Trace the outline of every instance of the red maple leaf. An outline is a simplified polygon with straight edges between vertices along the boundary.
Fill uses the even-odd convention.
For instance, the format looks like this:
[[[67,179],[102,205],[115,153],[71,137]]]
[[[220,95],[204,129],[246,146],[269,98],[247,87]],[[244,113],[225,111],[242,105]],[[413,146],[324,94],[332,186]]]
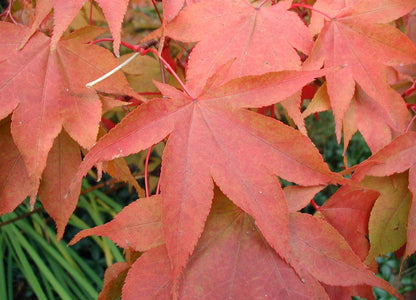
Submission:
[[[347,6],[344,1],[338,1],[318,0],[314,5],[315,9],[320,11],[326,16],[325,23],[315,43],[309,58],[305,63],[306,67],[318,68],[322,66],[329,67],[342,65],[343,68],[331,73],[326,76],[327,88],[335,119],[337,139],[341,139],[342,121],[355,91],[356,83],[377,104],[378,109],[388,125],[395,130],[403,132],[407,125],[408,113],[404,102],[400,95],[391,88],[387,82],[387,66],[394,66],[402,64],[411,64],[416,62],[416,47],[406,36],[395,27],[385,24],[394,20],[409,12],[416,5],[416,1],[400,0],[389,1],[391,0],[350,1]],[[322,15],[316,17],[314,13],[314,17],[319,19],[312,24],[322,22]],[[369,59],[370,54],[373,59]]]
[[[62,238],[65,227],[77,204],[81,186],[80,183],[74,188],[74,193],[67,197],[65,197],[67,189],[79,167],[81,160],[79,147],[63,130],[55,140],[49,154],[46,167],[43,173],[42,180],[39,190],[39,197],[45,209],[56,223],[57,231],[57,239]],[[28,196],[32,193],[33,189],[22,156],[14,144],[10,131],[10,117],[0,122],[0,197],[0,214],[10,213]]]
[[[74,0],[70,1],[62,0],[38,0],[36,3],[36,17],[29,32],[24,35],[26,37],[21,41],[24,45],[30,37],[36,32],[39,26],[50,12],[53,8],[54,16],[54,23],[53,34],[51,43],[51,47],[55,48],[59,40],[74,18],[78,13],[86,1],[84,0]],[[118,56],[121,37],[121,27],[124,16],[126,12],[129,1],[125,0],[114,1],[112,0],[96,0],[102,9],[107,20],[109,27],[114,39],[114,51]]]
[[[272,6],[265,6],[257,7],[245,0],[233,0],[229,1],[215,0],[205,0],[186,7],[166,28],[166,35],[178,40],[189,42],[200,41],[192,50],[188,64],[187,81],[188,87],[193,94],[205,85],[205,81],[215,73],[218,68],[231,60],[235,59],[228,73],[228,79],[249,75],[256,75],[274,71],[299,69],[301,61],[299,56],[294,48],[308,54],[312,46],[312,39],[306,26],[296,13],[288,11],[292,1],[282,1]]]
[[[407,223],[407,243],[404,256],[405,258],[412,254],[416,251],[416,242],[415,244],[416,228],[415,180],[416,160],[416,132],[409,132],[396,138],[388,145],[359,165],[355,172],[355,178],[362,180],[366,176],[375,176],[380,177],[378,181],[386,180],[383,177],[392,175],[393,179],[390,189],[390,194],[399,194],[400,196],[396,199],[393,198],[394,201],[390,201],[389,194],[385,200],[386,204],[381,204],[378,215],[381,212],[388,214],[390,210],[383,209],[383,205],[393,205],[398,211],[403,206],[409,206],[409,199],[405,199],[410,197],[410,205]],[[383,223],[388,223],[391,216],[387,215],[387,220],[376,220],[373,225],[377,228],[377,225],[383,226]],[[397,186],[402,184],[408,180],[408,191],[401,186],[401,189]],[[404,225],[401,221],[398,228],[402,228]],[[396,174],[408,171],[408,175],[404,174]],[[375,218],[382,218],[382,216],[375,216]],[[385,189],[385,183],[381,188]],[[393,204],[398,201],[400,204]],[[377,222],[384,222],[378,225]],[[395,240],[398,238],[393,236]]]
[[[277,120],[269,118],[242,108],[247,107],[259,107],[283,100],[315,77],[321,75],[322,71],[308,72],[292,71],[240,78],[218,87],[212,86],[198,97],[193,97],[170,86],[162,84],[156,84],[166,98],[152,100],[133,111],[96,144],[86,156],[78,174],[80,179],[96,162],[110,160],[116,157],[124,156],[146,149],[169,135],[163,156],[161,182],[162,208],[162,225],[168,251],[174,267],[174,278],[177,278],[194,248],[203,230],[204,223],[210,208],[213,195],[214,181],[231,200],[255,218],[258,226],[269,242],[284,258],[287,254],[288,230],[288,210],[284,195],[275,174],[293,182],[308,186],[344,181],[342,177],[332,173],[324,163],[319,153],[308,138]]]
[[[197,246],[185,268],[175,293],[179,299],[234,298],[239,299],[246,298],[253,299],[267,297],[274,299],[328,299],[328,295],[319,281],[333,285],[338,285],[343,287],[325,287],[334,295],[364,296],[372,289],[358,283],[379,286],[397,295],[393,288],[385,281],[377,277],[364,265],[338,233],[326,222],[305,214],[292,213],[290,227],[291,232],[290,241],[293,246],[292,260],[298,268],[294,269],[280,258],[265,240],[256,226],[257,222],[227,199],[221,192],[216,189],[213,204]],[[171,264],[165,245],[158,246],[151,241],[151,235],[162,237],[162,230],[150,232],[143,228],[161,224],[154,219],[157,214],[147,214],[142,211],[156,211],[160,202],[157,196],[136,201],[127,207],[110,223],[80,232],[70,243],[76,242],[81,238],[93,234],[106,235],[117,243],[124,238],[113,234],[117,229],[123,232],[130,231],[132,238],[133,231],[137,229],[134,240],[142,242],[130,245],[134,250],[149,249],[131,267],[127,274],[123,288],[123,299],[136,299],[138,294],[145,299],[169,299],[172,292]],[[129,217],[129,221],[121,221]],[[309,234],[312,225],[312,234]]]
[[[109,51],[97,46],[85,44],[104,30],[96,28],[85,28],[75,32],[58,42],[55,49],[51,49],[51,39],[40,33],[35,34],[21,51],[17,50],[20,44],[15,36],[22,36],[29,30],[24,27],[2,22],[0,22],[0,35],[6,40],[10,41],[9,46],[1,48],[0,81],[0,119],[12,113],[11,131],[13,139],[23,158],[32,186],[31,196],[36,195],[42,173],[45,168],[48,155],[55,139],[63,128],[79,144],[85,148],[89,148],[95,142],[101,117],[101,102],[96,92],[85,87],[86,83],[102,75],[116,66],[117,62]],[[123,94],[134,94],[123,75],[120,73],[96,87],[105,92]]]
[[[8,117],[7,119],[0,121],[0,214],[3,214],[11,212],[31,193],[31,187],[25,165],[21,155],[14,143],[10,131],[10,120]]]
[[[367,237],[368,235],[368,223],[370,216],[371,210],[380,193],[369,189],[355,189],[347,186],[343,186],[329,199],[319,208],[319,212],[325,219],[329,223],[338,230],[362,261],[367,257],[370,245]],[[353,224],[353,226],[346,226],[346,224]]]

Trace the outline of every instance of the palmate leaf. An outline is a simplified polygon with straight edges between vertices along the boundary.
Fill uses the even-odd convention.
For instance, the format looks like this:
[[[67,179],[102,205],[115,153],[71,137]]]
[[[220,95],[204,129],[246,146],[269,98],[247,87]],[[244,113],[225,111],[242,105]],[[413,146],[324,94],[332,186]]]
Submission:
[[[290,243],[293,249],[290,259],[295,264],[295,270],[278,256],[265,240],[251,217],[232,203],[216,188],[211,211],[206,222],[204,231],[182,274],[174,293],[178,299],[223,299],[229,297],[237,299],[329,299],[326,288],[334,300],[336,295],[367,296],[371,290],[368,286],[380,286],[397,296],[393,288],[386,282],[374,275],[360,260],[337,231],[324,221],[306,214],[290,213]],[[76,242],[81,238],[93,234],[108,236],[117,243],[124,238],[113,233],[117,230],[121,232],[131,231],[131,236],[137,227],[136,234],[132,240],[140,241],[140,245],[133,243],[129,247],[135,250],[148,249],[131,267],[124,282],[122,296],[123,300],[136,299],[139,294],[141,299],[171,299],[173,282],[171,275],[171,264],[165,245],[158,245],[149,240],[149,232],[141,229],[152,224],[162,224],[156,221],[153,214],[136,214],[140,211],[153,211],[160,203],[158,195],[139,200],[127,207],[110,223],[80,232],[70,243]],[[152,234],[156,236],[163,236],[160,228]],[[120,221],[132,215],[137,216],[128,221]],[[325,289],[319,281],[325,283]]]
[[[318,0],[314,6],[317,10],[327,14],[331,19],[326,21],[322,29],[323,17],[315,13],[312,21],[320,32],[309,57],[304,66],[315,69],[323,65],[327,67],[343,65],[343,68],[331,73],[326,76],[327,88],[335,120],[337,139],[341,140],[342,121],[355,91],[356,83],[375,102],[387,125],[397,131],[403,132],[406,127],[408,115],[405,104],[401,96],[390,87],[387,81],[387,66],[394,66],[402,64],[411,64],[416,62],[416,47],[399,29],[386,24],[410,12],[412,8],[416,7],[416,0],[388,0],[380,1],[376,0],[360,1],[338,1]],[[368,58],[370,52],[374,59]]]
[[[373,228],[377,231],[381,231],[389,229],[389,233],[395,242],[395,248],[399,247],[399,244],[404,242],[403,229],[407,229],[407,245],[405,251],[405,258],[416,251],[415,236],[416,229],[415,214],[415,178],[416,152],[416,132],[409,132],[396,138],[388,145],[360,164],[355,173],[356,178],[366,181],[376,181],[375,187],[383,182],[388,183],[387,186],[382,185],[378,188],[384,192],[385,196],[379,205],[378,212],[374,212],[374,217]],[[391,243],[380,243],[375,247],[391,248]],[[395,210],[393,214],[384,208],[386,205]],[[378,234],[374,234],[374,238],[378,240],[381,238]],[[390,231],[400,231],[401,235],[394,234]],[[371,175],[372,179],[364,178]],[[393,201],[389,201],[391,196],[393,196]],[[383,178],[389,175],[391,178]],[[408,189],[405,187],[408,181]],[[407,227],[406,224],[406,216],[407,218]],[[391,222],[392,219],[395,223]]]
[[[188,258],[192,253],[200,236],[211,205],[213,194],[214,181],[232,201],[255,218],[258,226],[270,244],[282,257],[286,257],[288,250],[288,207],[279,183],[274,173],[292,182],[308,186],[331,183],[346,182],[342,177],[332,173],[324,163],[319,153],[306,136],[276,120],[252,112],[241,107],[266,105],[283,100],[315,77],[321,75],[323,71],[301,72],[270,73],[260,76],[250,76],[232,81],[217,88],[213,87],[196,99],[170,86],[161,84],[157,85],[166,98],[152,100],[133,111],[96,144],[86,156],[78,174],[78,181],[96,162],[109,160],[143,150],[169,135],[163,156],[161,182],[162,210],[162,226],[169,255],[173,265],[173,277],[177,279]]]
[[[231,0],[227,1],[215,0],[206,0],[188,6],[166,27],[166,35],[181,41],[192,42],[199,42],[191,52],[188,64],[187,81],[189,88],[192,92],[199,91],[205,84],[206,80],[214,74],[218,68],[231,60],[235,59],[227,75],[228,79],[249,75],[257,75],[275,71],[300,69],[301,59],[294,48],[308,54],[312,46],[312,38],[306,26],[298,16],[293,12],[288,11],[292,1],[279,1],[276,5],[258,7],[259,3],[253,5],[247,0]]]
[[[20,153],[14,143],[10,131],[10,118],[0,121],[0,198],[0,214],[3,214],[11,212],[31,193],[31,187],[29,183],[29,179],[23,159]]]
[[[13,184],[1,188],[6,198],[1,214],[9,212],[24,200],[29,195],[33,203],[38,193],[45,208],[57,223],[58,239],[62,237],[65,226],[77,203],[80,187],[79,182],[70,198],[65,196],[69,185],[77,170],[81,160],[80,147],[89,148],[95,142],[101,117],[102,107],[101,101],[95,91],[86,88],[85,84],[114,67],[117,63],[108,50],[86,43],[105,30],[89,27],[81,29],[62,39],[57,43],[55,51],[51,49],[51,39],[40,33],[36,33],[28,42],[22,50],[18,50],[23,35],[29,31],[26,27],[0,22],[0,35],[7,41],[6,46],[0,48],[0,119],[12,114],[11,125],[7,127],[14,141],[8,138],[9,144],[0,150],[11,152],[2,156],[2,168],[11,167],[11,176],[4,170],[8,182],[16,176],[20,176],[19,180],[13,179],[16,183],[23,179],[25,183],[18,187]],[[101,84],[98,88],[105,92],[135,95],[121,73],[107,81],[111,85]],[[20,166],[20,161],[24,161],[24,167]],[[13,158],[16,162],[10,167]],[[8,190],[14,187],[17,191]],[[11,158],[13,152],[16,156]]]
[[[86,88],[85,84],[115,67],[117,63],[109,51],[97,46],[85,44],[104,30],[97,28],[84,28],[71,34],[57,43],[55,51],[51,49],[51,39],[40,33],[35,34],[21,51],[17,50],[20,43],[15,37],[27,33],[27,28],[8,23],[0,22],[0,35],[6,40],[10,40],[11,47],[5,47],[0,55],[3,59],[0,65],[0,119],[12,113],[11,131],[13,139],[23,158],[32,186],[32,197],[36,194],[42,173],[45,168],[48,155],[55,139],[63,128],[81,147],[88,148],[95,142],[101,117],[102,105],[95,91]],[[135,95],[120,72],[96,88],[104,92]]]
[[[380,193],[370,189],[358,189],[347,186],[343,186],[329,199],[319,209],[319,213],[323,216],[325,220],[338,230],[361,260],[363,260],[367,257],[370,246],[368,240],[368,223],[373,206]],[[346,226],[346,224],[353,224],[353,226]]]
[[[36,17],[32,25],[30,30],[26,33],[24,38],[21,42],[22,47],[27,41],[37,30],[39,26],[50,12],[53,8],[54,16],[54,22],[53,35],[51,41],[51,46],[53,50],[56,47],[63,34],[82,7],[87,0],[75,0],[71,1],[61,0],[38,0],[36,3]],[[121,26],[129,1],[125,0],[114,1],[110,0],[97,0],[103,11],[114,39],[114,51],[118,56],[121,37]]]

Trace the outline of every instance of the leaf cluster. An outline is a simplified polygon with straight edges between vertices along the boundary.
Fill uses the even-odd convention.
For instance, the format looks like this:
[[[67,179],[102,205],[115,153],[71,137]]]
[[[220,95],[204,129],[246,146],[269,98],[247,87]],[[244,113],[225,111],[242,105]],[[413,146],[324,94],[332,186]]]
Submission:
[[[126,261],[109,266],[99,298],[145,299],[256,298],[291,299],[348,299],[353,295],[373,299],[372,287],[381,288],[397,298],[402,297],[396,288],[376,275],[376,257],[402,249],[403,261],[416,252],[416,173],[415,92],[416,35],[415,0],[328,0],[304,1],[190,0],[148,1],[142,0],[90,1],[39,0],[35,2],[15,0],[3,11],[0,26],[0,214],[10,213],[29,196],[32,208],[38,199],[57,225],[57,240],[62,238],[66,226],[79,202],[82,179],[95,165],[98,181],[106,171],[115,181],[127,182],[140,198],[125,207],[108,223],[81,231],[71,243],[94,234],[108,237],[125,250]],[[341,158],[332,162],[322,152],[322,146],[327,144],[327,133],[315,134],[310,123],[322,113],[333,116],[335,141],[331,150]],[[316,203],[317,193],[336,185],[337,191],[324,203]],[[371,154],[355,148],[353,137],[359,131]],[[303,213],[311,207],[315,209],[314,215]],[[319,120],[330,128],[331,121]]]

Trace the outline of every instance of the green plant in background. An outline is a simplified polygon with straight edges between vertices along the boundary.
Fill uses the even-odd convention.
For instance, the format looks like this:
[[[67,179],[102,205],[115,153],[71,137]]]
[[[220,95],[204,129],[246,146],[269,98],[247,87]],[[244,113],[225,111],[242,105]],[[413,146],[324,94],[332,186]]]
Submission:
[[[57,242],[54,225],[40,207],[35,209],[36,213],[31,213],[26,202],[14,212],[0,217],[0,300],[25,299],[96,299],[102,287],[102,280],[105,269],[115,262],[124,261],[124,257],[115,244],[106,238],[95,237],[91,240],[86,240],[72,247],[68,247],[64,240]],[[71,236],[77,231],[102,224],[121,210],[121,205],[99,190],[93,190],[81,196],[76,213],[71,217],[67,235]],[[90,187],[85,180],[83,187],[86,189]]]

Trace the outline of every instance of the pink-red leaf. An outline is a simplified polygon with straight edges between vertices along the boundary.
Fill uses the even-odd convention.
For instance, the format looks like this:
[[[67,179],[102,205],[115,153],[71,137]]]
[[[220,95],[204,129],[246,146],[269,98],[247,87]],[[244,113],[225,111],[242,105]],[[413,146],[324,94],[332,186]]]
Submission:
[[[325,0],[316,2],[317,9],[329,14],[332,18],[322,29],[306,64],[315,69],[323,64],[326,67],[343,65],[343,68],[326,76],[328,92],[335,119],[337,137],[340,141],[342,120],[354,94],[356,83],[360,86],[369,97],[373,99],[386,118],[386,123],[395,130],[404,131],[408,117],[405,104],[400,95],[390,88],[387,82],[387,72],[386,65],[412,64],[416,62],[416,47],[404,34],[392,26],[384,24],[404,14],[416,5],[416,1],[373,1],[353,1],[346,3],[342,1],[335,1],[329,2]],[[379,10],[385,11],[383,18],[379,18]],[[369,59],[368,53],[372,53],[374,59]]]
[[[367,257],[369,249],[369,243],[367,238],[368,234],[368,223],[371,210],[375,202],[379,195],[377,191],[361,189],[356,189],[346,186],[339,189],[335,194],[320,207],[319,212],[324,216],[325,220],[335,228],[346,240],[357,255],[363,260]]]
[[[78,13],[86,1],[84,0],[74,0],[70,1],[62,0],[38,0],[36,4],[36,18],[29,33],[25,37],[24,42],[26,42],[29,38],[38,28],[38,27],[44,19],[50,12],[53,8],[54,14],[54,24],[53,35],[51,43],[52,49],[56,47],[58,42],[72,21]],[[107,20],[109,27],[114,39],[114,51],[118,56],[121,37],[121,26],[129,1],[127,0],[114,1],[110,0],[96,0],[102,9]]]
[[[65,131],[62,131],[59,136],[55,139],[54,144],[48,156],[47,165],[43,173],[42,180],[39,189],[39,197],[45,209],[54,220],[57,227],[57,239],[60,240],[63,235],[65,227],[77,204],[81,187],[81,182],[74,189],[73,193],[66,198],[67,189],[76,173],[81,162],[81,156],[80,149],[76,142],[71,139]]]
[[[111,222],[92,228],[81,231],[71,240],[70,244],[76,243],[83,238],[93,235],[105,236],[109,238],[119,246],[125,248],[131,248],[137,251],[145,251],[163,244],[163,239],[161,227],[161,197],[157,195],[149,198],[145,198],[137,200],[124,208]]]
[[[416,167],[414,166],[409,169],[409,189],[412,195],[412,199],[410,208],[409,213],[407,227],[408,231],[407,232],[407,243],[405,251],[404,258],[405,259],[416,251]]]
[[[362,163],[356,171],[357,177],[363,178],[366,175],[382,177],[391,175],[395,173],[401,173],[412,167],[416,164],[416,132],[409,132],[398,137],[385,147]]]
[[[29,179],[23,159],[17,148],[14,144],[10,131],[10,120],[8,119],[0,121],[0,215],[3,214],[12,212],[31,192],[31,187],[29,183]]]
[[[293,261],[295,268],[300,270],[305,269],[313,276],[320,281],[328,285],[347,286],[366,284],[372,286],[376,286],[386,290],[397,298],[402,298],[398,292],[384,280],[378,277],[365,266],[345,240],[336,230],[325,221],[306,214],[292,213],[290,216],[290,242],[292,246],[292,252],[297,259]]]
[[[247,88],[242,96],[234,85],[238,80],[230,83],[232,88],[217,87],[197,98],[192,98],[167,85],[156,84],[167,98],[163,99],[155,99],[141,106],[130,114],[97,143],[87,155],[78,173],[79,177],[84,174],[97,162],[131,154],[151,146],[170,134],[163,157],[161,180],[162,210],[162,224],[169,256],[173,264],[173,276],[177,278],[193,251],[200,236],[211,205],[213,185],[212,178],[224,193],[236,204],[255,218],[257,225],[273,248],[284,257],[287,252],[287,229],[288,219],[287,205],[276,174],[290,181],[307,186],[342,182],[346,182],[341,176],[331,173],[318,152],[309,139],[297,131],[275,120],[238,107],[247,97],[258,93],[255,105],[260,105],[261,101],[269,103],[274,91],[277,95],[273,98],[276,102],[281,99],[279,82],[286,80],[279,72],[249,78],[260,83],[251,85],[252,89]],[[295,81],[293,88],[301,89],[307,79],[303,78]],[[306,77],[310,78],[313,73],[307,73]],[[239,95],[233,97],[232,91]]]
[[[84,28],[59,42],[55,50],[50,47],[50,39],[40,33],[35,34],[22,51],[15,50],[0,54],[5,59],[0,65],[0,118],[13,112],[11,129],[13,138],[17,147],[22,154],[27,170],[32,182],[33,190],[37,190],[41,175],[46,165],[47,155],[63,126],[68,134],[83,147],[88,148],[95,142],[101,115],[101,103],[95,91],[85,88],[86,83],[100,76],[116,66],[117,62],[108,51],[98,46],[83,44],[88,40],[101,33],[102,29]],[[122,74],[120,73],[101,83],[96,87],[104,92],[123,94],[133,94]],[[3,39],[15,41],[15,35],[22,34],[22,27],[5,23],[0,23],[0,31]]]
[[[204,232],[184,272],[177,293],[179,299],[222,299],[226,298],[241,299],[258,299],[262,298],[281,299],[329,299],[322,287],[314,278],[309,275],[302,281],[290,266],[283,261],[264,240],[251,218],[226,199],[222,194],[216,193],[212,209],[207,221]],[[128,273],[123,290],[123,300],[135,299],[139,293],[143,299],[168,299],[170,289],[172,284],[169,277],[170,267],[167,253],[163,246],[149,251],[137,260]]]
[[[205,0],[185,8],[167,27],[167,35],[182,41],[200,41],[193,50],[189,59],[187,79],[188,85],[192,92],[199,90],[204,86],[207,79],[212,76],[217,69],[232,59],[236,58],[228,72],[228,79],[249,75],[256,75],[274,71],[300,69],[300,58],[294,48],[306,53],[310,51],[312,44],[312,40],[306,26],[296,14],[287,10],[290,5],[290,1],[282,1],[272,6],[257,7],[245,0],[231,0],[227,1],[215,0]]]
[[[112,300],[120,298],[122,290],[121,289],[131,264],[124,262],[117,262],[107,268],[104,275],[103,288],[98,296],[97,300]]]

